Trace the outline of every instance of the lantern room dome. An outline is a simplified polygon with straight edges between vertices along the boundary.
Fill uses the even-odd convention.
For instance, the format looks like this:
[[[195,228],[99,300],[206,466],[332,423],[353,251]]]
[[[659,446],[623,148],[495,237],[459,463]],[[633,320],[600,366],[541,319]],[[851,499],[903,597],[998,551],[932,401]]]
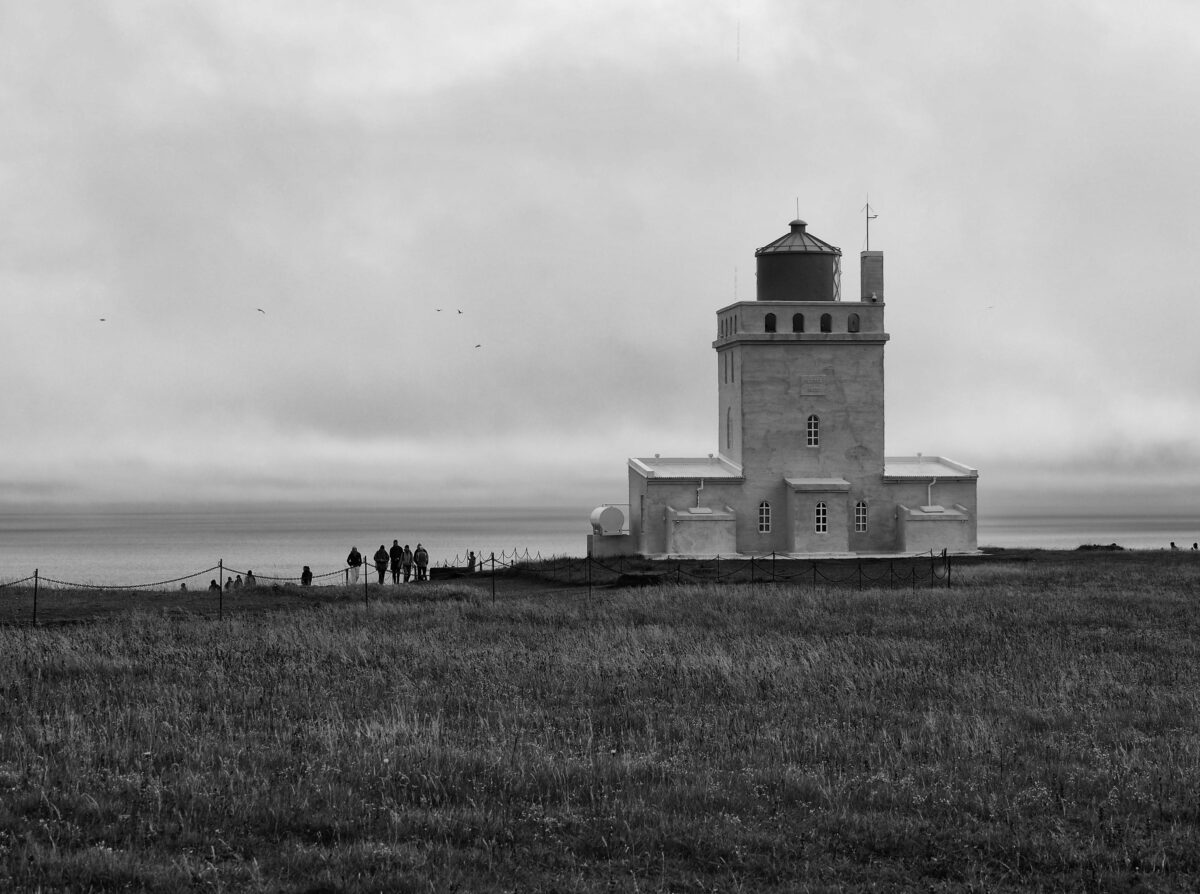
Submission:
[[[840,301],[840,267],[841,249],[807,232],[807,223],[799,218],[790,222],[790,232],[756,250],[757,282],[757,301]]]
[[[796,219],[790,222],[790,232],[780,237],[767,245],[757,249],[755,253],[756,257],[766,254],[781,253],[807,253],[828,254],[840,256],[842,253],[840,248],[836,247],[807,232],[807,224],[804,220]]]

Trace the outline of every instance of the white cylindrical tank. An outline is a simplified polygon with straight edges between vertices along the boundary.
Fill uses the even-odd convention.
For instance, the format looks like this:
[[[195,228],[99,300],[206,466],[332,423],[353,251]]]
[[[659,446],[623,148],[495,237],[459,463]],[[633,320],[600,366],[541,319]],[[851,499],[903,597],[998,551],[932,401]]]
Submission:
[[[594,509],[590,516],[590,520],[594,533],[600,535],[620,535],[624,524],[624,513],[615,505],[603,505]]]

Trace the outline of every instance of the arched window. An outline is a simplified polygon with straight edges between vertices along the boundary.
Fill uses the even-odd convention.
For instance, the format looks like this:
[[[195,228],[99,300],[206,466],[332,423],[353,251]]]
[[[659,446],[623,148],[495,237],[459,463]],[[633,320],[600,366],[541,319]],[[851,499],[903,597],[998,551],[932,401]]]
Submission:
[[[769,333],[776,332],[776,316],[772,312],[765,315],[765,331]]]
[[[771,507],[768,501],[763,501],[759,504],[758,511],[758,533],[769,533],[771,530]]]
[[[804,322],[804,315],[801,313],[797,313],[793,315],[792,322],[792,331],[798,333],[802,333],[805,331]]]
[[[820,427],[819,418],[815,415],[810,415],[807,420],[807,433],[806,444],[810,447],[818,447],[820,438]]]
[[[818,534],[823,534],[827,533],[828,527],[828,515],[826,502],[818,502],[815,507],[814,518],[814,531]]]
[[[851,313],[848,318],[847,331],[851,333],[856,333],[860,331],[860,316],[856,313]]]
[[[867,502],[859,500],[855,505],[854,526],[855,533],[865,533],[868,529],[868,525]]]
[[[823,333],[827,333],[832,332],[832,318],[830,314],[826,313],[821,315],[820,320],[820,331]]]
[[[726,426],[726,435],[727,449],[731,449],[732,445],[732,409],[727,407]]]

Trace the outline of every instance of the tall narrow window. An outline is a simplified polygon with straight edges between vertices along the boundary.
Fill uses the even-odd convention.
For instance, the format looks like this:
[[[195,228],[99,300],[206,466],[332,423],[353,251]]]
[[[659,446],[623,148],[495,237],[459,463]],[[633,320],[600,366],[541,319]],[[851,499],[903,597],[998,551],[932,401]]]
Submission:
[[[776,316],[772,312],[765,315],[765,331],[769,333],[776,332]]]
[[[832,318],[830,314],[826,313],[821,315],[820,320],[820,331],[823,333],[827,333],[832,332]]]
[[[763,501],[759,504],[758,513],[758,533],[769,533],[771,530],[771,507],[768,501]]]
[[[851,313],[848,318],[847,331],[851,333],[858,333],[860,330],[860,316],[856,313]]]
[[[818,447],[820,439],[820,425],[819,418],[815,415],[810,415],[807,420],[807,435],[806,444],[810,447]]]
[[[731,449],[732,445],[732,409],[727,407],[726,428],[726,435],[727,449]]]
[[[797,313],[793,315],[792,322],[792,331],[796,333],[802,333],[805,331],[804,322],[804,315],[801,313]]]
[[[854,529],[856,533],[865,533],[868,529],[868,525],[867,502],[859,500],[855,506],[855,514]]]
[[[814,531],[818,534],[823,534],[827,533],[828,527],[828,516],[826,503],[822,502],[818,502],[815,507],[814,520]]]

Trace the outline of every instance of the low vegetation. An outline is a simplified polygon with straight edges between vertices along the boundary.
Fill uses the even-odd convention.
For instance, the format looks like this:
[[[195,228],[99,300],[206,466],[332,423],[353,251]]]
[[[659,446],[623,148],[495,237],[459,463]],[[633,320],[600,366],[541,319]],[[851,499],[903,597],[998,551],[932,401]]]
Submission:
[[[495,603],[481,582],[430,583],[415,598],[360,600],[361,592],[329,593],[324,601],[216,618],[150,608],[76,624],[0,627],[0,889],[81,890],[415,891],[1192,890],[1200,868],[1200,558],[1128,553],[1029,556],[955,568],[953,589],[830,589],[782,585],[663,584],[650,589],[504,593]]]

